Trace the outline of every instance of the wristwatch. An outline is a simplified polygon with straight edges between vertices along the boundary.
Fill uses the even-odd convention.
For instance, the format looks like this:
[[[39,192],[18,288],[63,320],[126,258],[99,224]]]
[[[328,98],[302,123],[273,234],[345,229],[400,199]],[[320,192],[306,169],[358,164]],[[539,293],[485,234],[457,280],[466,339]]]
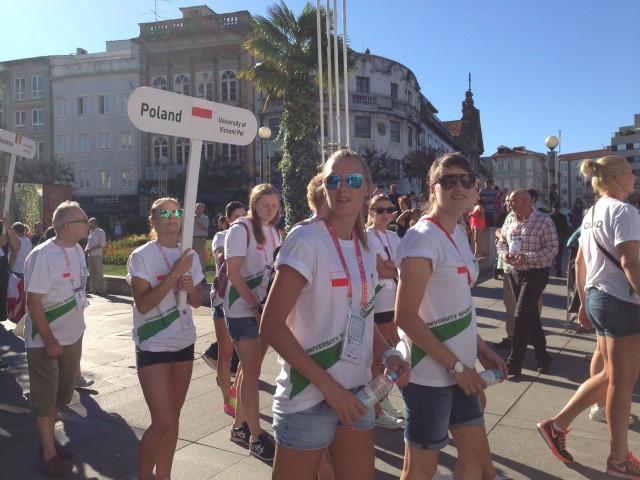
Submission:
[[[459,360],[455,362],[455,363],[451,369],[447,369],[447,372],[453,375],[454,374],[459,374],[463,372],[464,371],[464,367],[463,363]]]

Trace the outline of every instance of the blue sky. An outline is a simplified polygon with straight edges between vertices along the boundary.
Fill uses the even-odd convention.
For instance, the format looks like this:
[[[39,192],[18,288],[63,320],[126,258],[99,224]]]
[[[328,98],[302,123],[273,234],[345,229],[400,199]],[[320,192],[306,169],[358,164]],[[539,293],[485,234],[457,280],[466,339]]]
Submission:
[[[610,144],[611,134],[621,126],[633,124],[633,116],[640,112],[640,3],[636,0],[393,0],[347,0],[348,37],[352,48],[359,51],[369,48],[372,53],[399,61],[415,73],[423,93],[436,107],[441,120],[459,119],[470,71],[476,107],[480,109],[486,156],[494,153],[499,145],[520,146],[539,152],[545,151],[544,138],[562,131],[561,153],[598,149]],[[138,23],[154,21],[154,4],[161,20],[180,17],[179,7],[206,3],[219,14],[241,10],[264,14],[269,1],[251,0],[110,0],[102,2],[91,0],[1,0],[3,20],[0,32],[0,60],[74,52],[77,46],[92,52],[104,51],[105,41],[135,37],[139,32]],[[306,0],[289,0],[286,4],[299,13]]]

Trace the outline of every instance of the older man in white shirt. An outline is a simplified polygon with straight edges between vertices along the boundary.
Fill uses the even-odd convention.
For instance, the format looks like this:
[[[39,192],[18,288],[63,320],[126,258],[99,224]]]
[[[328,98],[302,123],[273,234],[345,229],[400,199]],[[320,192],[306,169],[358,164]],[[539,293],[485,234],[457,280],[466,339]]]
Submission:
[[[85,250],[90,278],[90,293],[99,294],[104,293],[103,286],[103,249],[106,245],[106,235],[103,229],[100,228],[97,219],[93,217],[89,219],[89,233]]]

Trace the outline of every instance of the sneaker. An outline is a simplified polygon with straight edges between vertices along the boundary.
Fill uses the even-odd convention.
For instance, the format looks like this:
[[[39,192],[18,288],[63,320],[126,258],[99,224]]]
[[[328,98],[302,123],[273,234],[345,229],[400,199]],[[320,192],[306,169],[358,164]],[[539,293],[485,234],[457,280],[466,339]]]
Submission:
[[[436,472],[434,475],[431,480],[453,480],[453,475],[441,473],[439,470],[436,470]]]
[[[640,480],[640,460],[630,452],[628,452],[627,459],[623,464],[619,465],[613,462],[609,456],[607,462],[606,472],[610,475],[621,478]]]
[[[233,399],[228,403],[224,403],[223,405],[223,409],[224,413],[234,418],[235,418],[235,413],[236,409],[232,404],[231,406],[231,401],[233,401]]]
[[[93,385],[94,381],[93,379],[86,379],[84,376],[80,375],[77,380],[75,386],[76,389],[86,388],[92,385]]]
[[[404,420],[390,416],[388,413],[383,410],[379,416],[375,420],[375,426],[385,429],[399,429],[404,427]]]
[[[236,389],[234,385],[231,385],[230,389],[231,397],[235,400],[237,400],[237,393]]]
[[[565,463],[569,463],[573,461],[573,456],[566,451],[566,436],[569,431],[563,432],[556,429],[553,425],[553,419],[549,419],[537,424],[538,431],[541,435],[556,457]]]
[[[599,422],[603,423],[607,423],[605,409],[604,405],[602,407],[595,403],[591,408],[589,414],[589,419]],[[628,424],[631,425],[636,421],[631,415],[629,418]]]
[[[248,424],[244,421],[240,427],[233,427],[232,425],[230,436],[230,441],[246,447],[250,446],[249,440],[250,438],[250,430]]]
[[[206,352],[201,355],[201,357],[212,369],[217,370],[217,359],[215,359]]]
[[[73,469],[73,465],[64,461],[58,456],[53,456],[50,460],[46,461],[42,460],[39,465],[39,469],[44,473],[51,476],[57,475],[61,475],[70,471]]]
[[[253,456],[267,462],[273,461],[275,454],[275,443],[273,439],[267,432],[263,432],[255,441],[249,441],[249,453]]]
[[[380,402],[380,405],[383,411],[387,413],[390,416],[396,418],[403,418],[403,416],[402,412],[396,409],[395,408],[391,403],[388,398],[385,398],[384,400]]]
[[[511,349],[512,345],[512,340],[507,337],[508,338],[503,338],[500,343],[495,343],[494,346],[497,349]]]

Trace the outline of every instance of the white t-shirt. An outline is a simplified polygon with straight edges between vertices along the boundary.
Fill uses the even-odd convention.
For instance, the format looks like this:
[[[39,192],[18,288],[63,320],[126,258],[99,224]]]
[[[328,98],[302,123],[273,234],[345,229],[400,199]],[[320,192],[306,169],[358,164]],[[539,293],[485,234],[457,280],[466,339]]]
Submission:
[[[258,302],[265,298],[269,277],[269,271],[273,266],[273,253],[276,247],[280,244],[281,240],[276,228],[270,225],[262,228],[266,241],[264,245],[258,244],[253,233],[253,227],[250,219],[243,217],[234,222],[227,232],[225,240],[225,260],[235,257],[244,257],[240,272]],[[241,298],[229,280],[224,299],[224,308],[225,316],[232,318],[253,317],[254,315],[251,309],[255,304],[248,305],[245,300]],[[249,244],[247,247],[247,230],[236,222],[243,222],[249,230]]]
[[[288,265],[300,273],[307,280],[287,320],[287,324],[303,349],[343,386],[349,389],[368,383],[371,379],[371,366],[373,359],[373,312],[375,289],[378,280],[375,263],[375,254],[361,246],[362,257],[366,278],[367,300],[362,317],[365,322],[361,360],[358,365],[339,358],[349,312],[361,316],[362,283],[353,240],[339,240],[351,280],[353,307],[349,308],[347,278],[332,238],[324,222],[320,220],[292,229],[278,255],[277,265]],[[276,380],[277,385],[273,406],[274,413],[291,413],[304,410],[322,401],[324,397],[317,387],[311,384],[279,356],[281,370]]]
[[[102,248],[95,249],[89,252],[87,256],[103,256],[103,247],[107,244],[105,231],[99,227],[97,227],[89,232],[87,243],[89,248],[100,246]]]
[[[367,240],[369,249],[381,257],[383,261],[391,260],[395,262],[395,257],[400,240],[396,232],[388,231],[383,232],[377,231],[374,226],[367,228]],[[395,304],[397,285],[393,279],[380,279],[379,282],[382,288],[376,296],[375,303],[375,313],[387,312],[395,310]],[[391,259],[387,254],[388,250]]]
[[[182,312],[178,307],[178,292],[170,291],[160,302],[147,313],[143,314],[133,304],[133,340],[141,350],[154,352],[165,351],[178,351],[194,343],[196,339],[196,332],[192,317],[191,308],[188,304]],[[132,284],[132,276],[148,281],[153,289],[169,274],[170,269],[181,254],[180,247],[174,248],[161,247],[155,240],[149,242],[133,251],[127,262],[127,283]],[[194,250],[194,255],[191,272],[194,285],[200,283],[204,277],[198,257]]]
[[[24,273],[25,261],[27,257],[31,251],[33,247],[30,240],[25,237],[17,237],[20,241],[20,250],[17,252],[15,261],[13,266],[11,270],[16,273]]]
[[[619,244],[630,241],[640,241],[640,214],[636,208],[631,205],[610,197],[603,197],[592,207],[593,213],[593,222],[591,209],[584,217],[580,239],[580,243],[587,268],[585,288],[594,287],[619,299],[631,303],[640,304],[640,298],[637,293],[630,294],[630,285],[623,271],[611,262],[599,249],[594,240],[594,232],[598,242],[615,258],[620,262],[620,256],[616,248]]]
[[[432,271],[418,311],[419,316],[437,337],[466,365],[472,369],[475,365],[477,350],[477,333],[476,314],[470,289],[468,271],[474,285],[479,273],[479,264],[470,249],[466,233],[458,226],[451,236],[456,245],[455,247],[442,230],[430,221],[420,220],[401,240],[397,255],[397,264],[400,269],[403,258],[416,257],[431,259]],[[455,381],[444,366],[422,351],[400,328],[399,332],[401,339],[398,348],[412,367],[410,382],[421,385],[438,387],[453,385]]]
[[[226,230],[216,232],[212,241],[212,254],[214,259],[214,263],[216,274],[218,274],[218,265],[215,259],[215,252],[220,248],[224,249],[224,243],[226,235]],[[210,299],[212,303],[212,307],[220,306],[224,301],[215,294],[215,288],[213,283],[211,286]]]
[[[25,292],[43,294],[42,303],[49,326],[54,336],[62,346],[72,345],[84,334],[85,326],[83,310],[87,305],[84,293],[86,287],[87,269],[84,253],[79,245],[62,250],[60,246],[50,239],[32,249],[25,262]],[[45,347],[41,336],[34,331],[32,319],[27,308],[24,335],[26,348]],[[78,289],[82,301],[79,309],[74,289]],[[68,269],[67,258],[70,266]]]

